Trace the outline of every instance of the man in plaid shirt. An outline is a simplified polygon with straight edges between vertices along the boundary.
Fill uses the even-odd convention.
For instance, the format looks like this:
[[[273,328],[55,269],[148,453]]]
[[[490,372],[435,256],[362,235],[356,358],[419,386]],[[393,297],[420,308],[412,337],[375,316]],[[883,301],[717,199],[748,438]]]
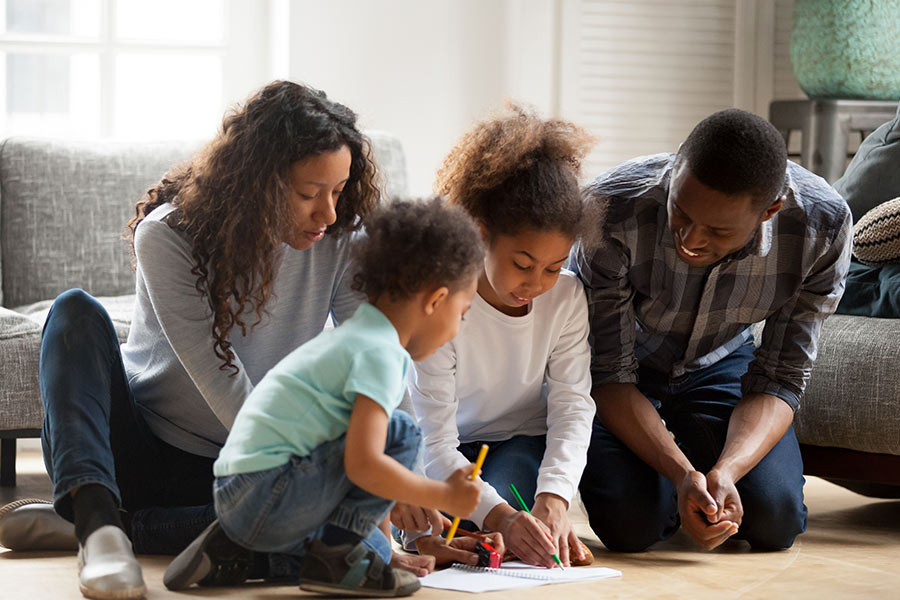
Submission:
[[[590,309],[593,395],[597,408],[587,466],[579,488],[593,529],[611,551],[639,551],[672,535],[680,525],[704,548],[714,548],[733,535],[748,541],[754,549],[786,549],[806,527],[801,455],[791,424],[815,359],[822,323],[838,305],[851,258],[852,219],[845,201],[823,180],[787,160],[784,140],[770,123],[752,114],[731,108],[714,114],[699,123],[675,155],[663,154],[629,160],[600,175],[585,191],[586,203],[605,217],[597,241],[587,236],[572,250],[571,265],[585,284]],[[754,348],[751,325],[765,321],[760,347]]]

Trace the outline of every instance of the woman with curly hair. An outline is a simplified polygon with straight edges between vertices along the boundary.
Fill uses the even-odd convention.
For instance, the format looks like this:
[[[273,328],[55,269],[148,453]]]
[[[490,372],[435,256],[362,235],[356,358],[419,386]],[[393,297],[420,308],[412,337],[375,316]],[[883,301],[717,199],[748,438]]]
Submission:
[[[46,465],[54,486],[54,507],[61,517],[73,522],[81,559],[80,581],[82,593],[89,598],[137,598],[146,590],[134,553],[177,554],[215,518],[212,502],[213,464],[243,402],[263,375],[285,355],[320,332],[330,314],[338,322],[350,317],[362,299],[349,285],[350,234],[380,201],[368,140],[357,128],[355,114],[317,90],[286,81],[270,83],[225,118],[217,137],[186,163],[170,171],[138,204],[129,228],[136,268],[136,302],[129,338],[120,350],[111,321],[102,306],[82,290],[68,290],[55,301],[44,329],[39,377],[46,418],[42,435]]]
[[[471,518],[476,527],[502,533],[508,549],[530,564],[555,567],[554,554],[566,565],[592,560],[589,551],[581,545],[566,515],[584,468],[594,412],[590,391],[587,301],[580,281],[563,268],[571,247],[586,221],[577,178],[578,166],[593,141],[583,129],[559,119],[545,120],[514,104],[507,113],[480,123],[467,133],[446,158],[437,176],[436,189],[478,221],[487,250],[474,301],[457,337],[417,364],[410,386],[413,405],[424,436],[426,473],[439,480],[473,460],[483,442],[491,446],[484,465],[481,501]],[[450,550],[433,536],[415,540],[419,552],[435,555],[439,563]],[[509,484],[514,484],[531,507],[531,514],[521,510]]]

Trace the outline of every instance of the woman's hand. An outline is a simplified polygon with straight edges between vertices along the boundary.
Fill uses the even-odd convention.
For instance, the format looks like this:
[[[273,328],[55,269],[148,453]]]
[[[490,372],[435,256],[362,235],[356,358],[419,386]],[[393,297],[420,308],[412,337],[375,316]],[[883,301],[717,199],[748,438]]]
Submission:
[[[532,512],[534,516],[547,526],[552,540],[557,549],[557,554],[564,566],[570,566],[572,557],[584,561],[584,556],[577,536],[567,516],[568,504],[562,497],[548,493],[542,493],[537,496]],[[575,553],[570,557],[570,549]]]

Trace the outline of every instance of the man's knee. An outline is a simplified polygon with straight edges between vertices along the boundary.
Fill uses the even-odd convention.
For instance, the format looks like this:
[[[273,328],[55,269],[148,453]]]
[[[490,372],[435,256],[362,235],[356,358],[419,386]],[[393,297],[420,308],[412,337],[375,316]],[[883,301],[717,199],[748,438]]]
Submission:
[[[595,483],[586,485],[583,479],[581,489],[582,498],[592,530],[610,551],[621,552],[640,552],[657,542],[670,537],[678,527],[677,507],[673,491],[659,485],[659,476],[654,473],[654,482],[648,482],[644,485],[632,485],[636,480],[620,479],[602,486]]]
[[[807,509],[803,501],[802,490],[782,490],[760,497],[742,498],[744,506],[744,518],[740,528],[739,536],[748,541],[754,550],[765,551],[772,551],[790,548],[797,536],[805,531],[807,522]]]

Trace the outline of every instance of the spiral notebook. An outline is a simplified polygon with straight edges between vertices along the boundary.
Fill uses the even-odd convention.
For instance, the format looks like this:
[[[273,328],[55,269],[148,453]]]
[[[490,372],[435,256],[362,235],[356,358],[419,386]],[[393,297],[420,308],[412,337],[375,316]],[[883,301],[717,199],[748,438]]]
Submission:
[[[537,567],[517,561],[506,563],[497,569],[467,565],[456,563],[449,568],[431,573],[420,579],[421,584],[426,587],[468,592],[482,592],[530,587],[556,583],[561,583],[621,576],[621,572],[610,568],[572,567],[566,569]]]

